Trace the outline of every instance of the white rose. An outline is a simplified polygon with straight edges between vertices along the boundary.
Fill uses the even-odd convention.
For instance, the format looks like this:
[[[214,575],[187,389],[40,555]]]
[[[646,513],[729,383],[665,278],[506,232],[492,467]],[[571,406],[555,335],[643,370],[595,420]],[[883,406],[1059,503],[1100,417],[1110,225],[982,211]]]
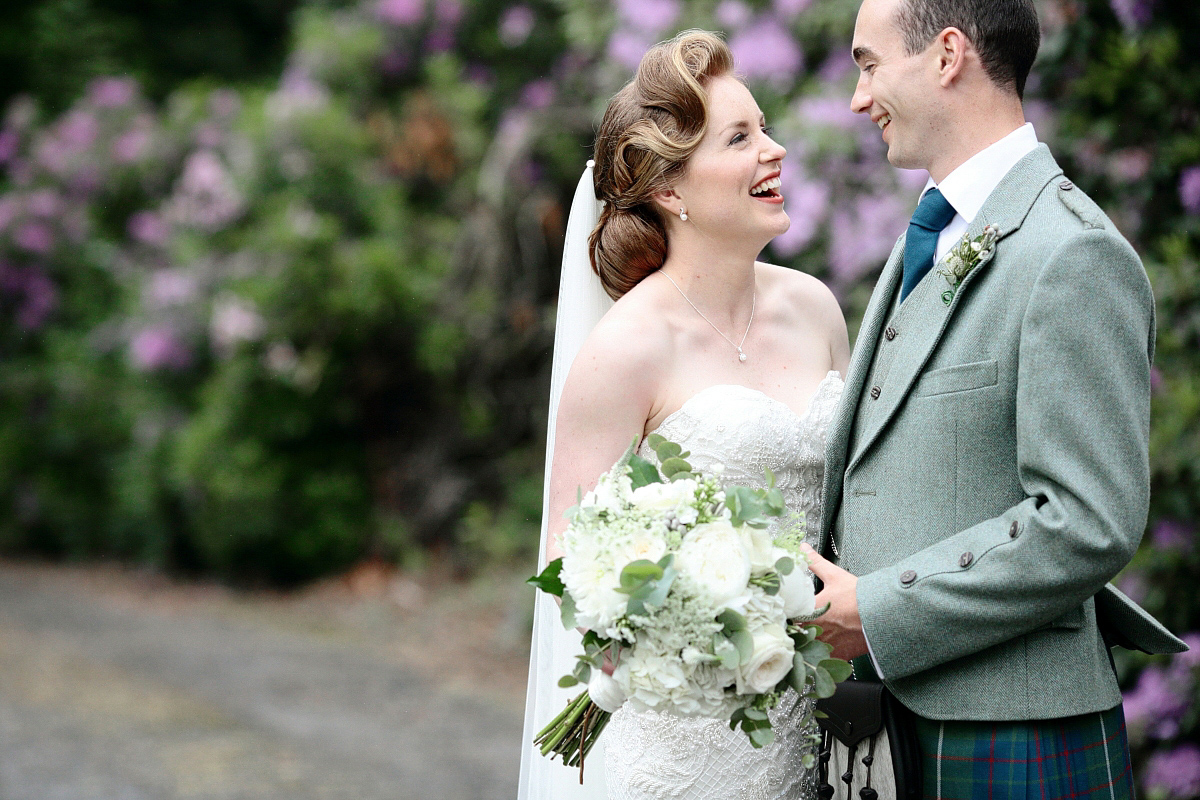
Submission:
[[[788,575],[782,577],[779,595],[784,601],[785,616],[789,619],[804,617],[810,617],[815,611],[815,589],[812,574],[798,562],[792,572]]]
[[[783,626],[776,624],[767,624],[758,627],[752,631],[753,643],[753,653],[749,661],[737,669],[736,687],[739,695],[759,694],[771,691],[787,674],[792,669],[794,652],[794,641],[787,635]]]
[[[618,683],[609,675],[599,669],[593,669],[591,678],[588,685],[589,697],[598,707],[607,712],[614,713],[625,703],[627,696]]]
[[[741,528],[741,537],[749,558],[752,574],[760,574],[772,569],[779,557],[776,553],[779,549],[774,546],[772,538],[765,530],[753,528],[747,525]]]
[[[674,510],[693,501],[697,485],[696,481],[692,479],[684,479],[663,483],[651,483],[632,491],[632,501],[637,507],[650,510],[663,511]]]
[[[635,533],[629,543],[620,549],[614,560],[617,574],[626,566],[634,561],[645,560],[657,563],[667,553],[667,546],[665,541],[655,530],[643,530]]]
[[[727,602],[744,594],[750,577],[750,561],[740,535],[726,520],[700,524],[686,535],[678,552],[676,564],[681,573],[685,575],[702,591],[706,594],[709,601],[718,608]]]

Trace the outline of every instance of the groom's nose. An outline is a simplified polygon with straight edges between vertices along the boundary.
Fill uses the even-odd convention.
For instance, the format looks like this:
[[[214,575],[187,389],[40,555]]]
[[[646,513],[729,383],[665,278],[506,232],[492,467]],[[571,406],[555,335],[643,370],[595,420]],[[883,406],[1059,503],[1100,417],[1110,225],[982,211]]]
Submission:
[[[865,72],[860,72],[859,79],[850,103],[850,107],[853,113],[868,113],[873,101],[870,94],[865,84],[867,76]]]

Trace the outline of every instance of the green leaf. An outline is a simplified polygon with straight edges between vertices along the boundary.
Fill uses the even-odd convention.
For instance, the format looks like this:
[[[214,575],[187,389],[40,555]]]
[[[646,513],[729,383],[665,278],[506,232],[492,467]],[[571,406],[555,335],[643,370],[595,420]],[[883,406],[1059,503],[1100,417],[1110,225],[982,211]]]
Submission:
[[[744,664],[748,662],[753,654],[753,636],[746,630],[738,630],[729,635],[729,639],[737,648],[740,656],[739,663]]]
[[[727,638],[719,633],[713,634],[714,648],[714,653],[720,660],[721,665],[728,669],[734,669],[740,664],[740,654],[736,646]]]
[[[774,488],[776,484],[776,477],[772,470],[768,466],[764,471],[766,479],[766,484],[768,488]]]
[[[813,665],[818,665],[823,661],[828,660],[832,651],[832,646],[819,640],[814,640],[806,645],[799,651],[802,655],[807,663]]]
[[[668,441],[662,436],[656,433],[652,433],[647,436],[647,441],[652,450],[656,451],[660,446]]]
[[[748,707],[745,710],[745,717],[749,719],[761,721],[769,719],[767,713],[759,709]]]
[[[795,563],[793,559],[785,556],[778,559],[774,566],[775,569],[780,575],[785,576],[791,574],[795,567]]]
[[[745,630],[747,626],[747,622],[744,616],[737,612],[731,609],[724,609],[717,617],[717,621],[723,625],[724,633],[729,634],[735,631]]]
[[[565,590],[565,586],[560,577],[564,559],[560,557],[549,563],[539,575],[530,578],[525,582],[554,596],[562,597]]]
[[[562,597],[560,611],[561,619],[563,624],[566,629],[570,630],[577,627],[576,614],[576,604],[569,592],[564,590]]]
[[[662,474],[670,478],[677,473],[691,471],[691,465],[686,461],[681,458],[673,457],[663,461],[661,466]]]
[[[662,577],[664,573],[664,569],[655,563],[645,559],[640,559],[629,563],[622,569],[620,576],[620,585],[622,590],[634,590],[649,580],[656,580]]]
[[[757,750],[769,745],[774,741],[775,735],[773,729],[769,728],[756,728],[749,731],[749,736],[750,742]]]
[[[831,658],[819,662],[818,668],[826,670],[835,682],[841,682],[850,678],[853,673],[852,667],[850,663],[844,660]]]
[[[816,670],[815,691],[818,698],[826,698],[832,696],[836,690],[836,684],[829,672],[822,667],[818,666]]]
[[[678,574],[678,571],[671,567],[667,567],[664,571],[662,577],[653,582],[653,589],[644,599],[645,604],[652,607],[658,607],[662,606],[672,585]]]
[[[578,685],[579,681],[574,677],[570,675],[561,677],[557,684],[560,688],[569,688]]]
[[[682,447],[676,443],[665,440],[657,446],[653,448],[660,461],[664,462],[672,458],[679,457],[682,452]]]
[[[579,661],[576,665],[573,671],[574,677],[581,683],[586,683],[590,680],[591,674],[591,665],[583,661]]]
[[[630,457],[629,462],[630,475],[632,488],[636,489],[649,484],[663,482],[658,470],[653,463],[635,454]]]
[[[671,482],[688,479],[698,479],[698,475],[692,472],[686,471],[680,471],[672,474],[670,477]]]

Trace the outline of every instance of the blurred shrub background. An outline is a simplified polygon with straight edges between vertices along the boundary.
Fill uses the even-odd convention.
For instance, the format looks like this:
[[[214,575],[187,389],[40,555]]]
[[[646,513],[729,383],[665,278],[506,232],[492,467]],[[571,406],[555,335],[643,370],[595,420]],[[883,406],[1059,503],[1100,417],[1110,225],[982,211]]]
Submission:
[[[465,571],[531,561],[540,509],[544,416],[558,266],[566,212],[603,102],[626,81],[647,46],[688,26],[724,30],[755,95],[789,151],[783,177],[793,228],[770,247],[766,257],[827,279],[843,301],[853,334],[883,260],[905,225],[925,176],[887,167],[877,129],[847,109],[857,71],[847,53],[858,0],[530,0],[237,1],[26,0],[0,20],[0,531],[0,553],[67,559],[115,558],[246,585],[292,586],[370,558],[414,565],[434,557]],[[1142,254],[1158,298],[1159,330],[1153,422],[1153,507],[1145,545],[1118,583],[1179,633],[1200,630],[1196,528],[1200,491],[1200,7],[1170,0],[1042,0],[1043,45],[1027,97],[1028,114],[1070,175],[1100,202]],[[1169,662],[1124,655],[1119,662],[1142,789],[1151,798],[1200,796],[1200,649]]]

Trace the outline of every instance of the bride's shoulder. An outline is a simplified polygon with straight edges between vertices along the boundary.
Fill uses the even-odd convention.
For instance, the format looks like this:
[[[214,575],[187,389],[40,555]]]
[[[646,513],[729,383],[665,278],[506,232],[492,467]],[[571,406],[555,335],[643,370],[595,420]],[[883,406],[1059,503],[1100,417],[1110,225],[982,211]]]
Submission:
[[[657,364],[661,366],[663,360],[670,356],[672,339],[669,325],[662,312],[661,301],[656,292],[644,290],[642,283],[619,299],[599,321],[583,345],[580,355],[619,373],[635,373]]]
[[[832,322],[840,320],[843,326],[844,321],[840,305],[834,294],[824,282],[806,273],[793,269],[757,261],[756,272],[763,294],[768,295],[778,304],[782,312],[790,315],[797,314],[807,317],[828,318]]]

